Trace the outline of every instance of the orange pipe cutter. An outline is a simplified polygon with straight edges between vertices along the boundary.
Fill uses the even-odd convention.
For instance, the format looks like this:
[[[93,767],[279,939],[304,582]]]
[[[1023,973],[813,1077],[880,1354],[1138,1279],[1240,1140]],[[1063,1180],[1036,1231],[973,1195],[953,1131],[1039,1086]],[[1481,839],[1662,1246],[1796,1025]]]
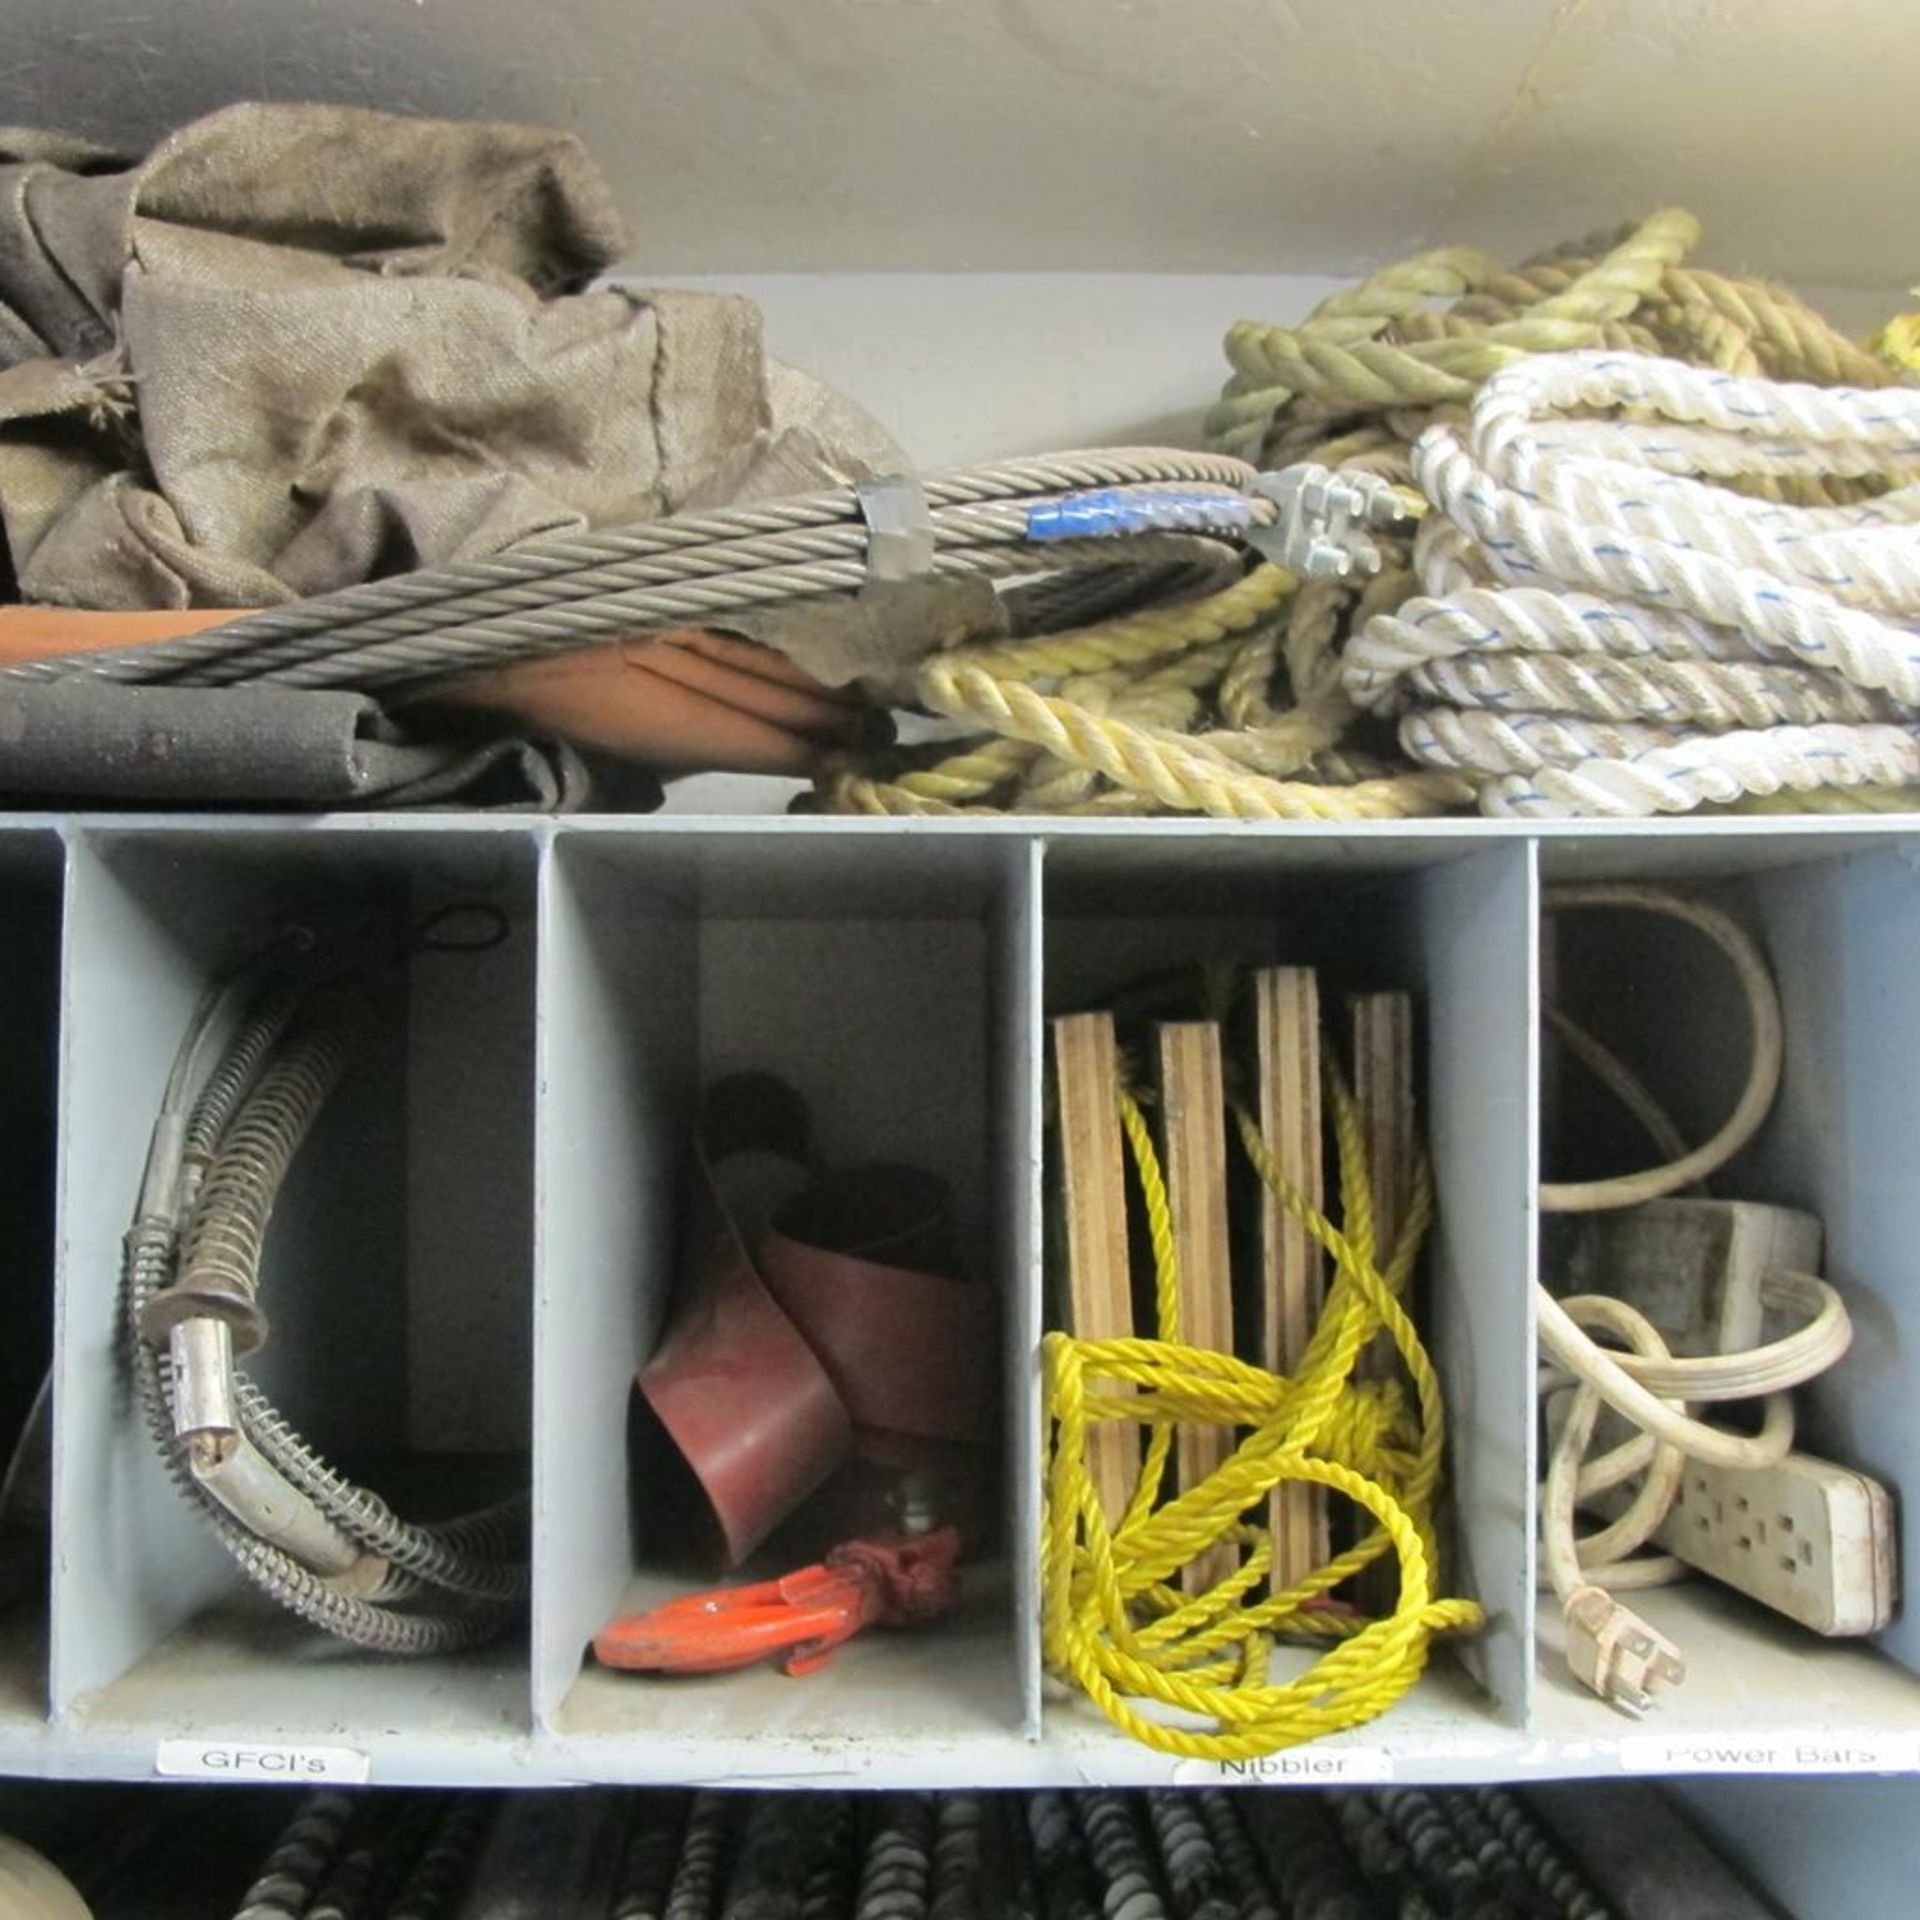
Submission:
[[[868,1625],[905,1626],[929,1619],[951,1608],[957,1595],[961,1538],[953,1527],[942,1527],[923,1534],[844,1543],[819,1562],[775,1580],[696,1593],[612,1622],[594,1638],[593,1653],[603,1665],[631,1670],[691,1674],[729,1671],[777,1658],[786,1674],[800,1676],[824,1667],[839,1646]]]

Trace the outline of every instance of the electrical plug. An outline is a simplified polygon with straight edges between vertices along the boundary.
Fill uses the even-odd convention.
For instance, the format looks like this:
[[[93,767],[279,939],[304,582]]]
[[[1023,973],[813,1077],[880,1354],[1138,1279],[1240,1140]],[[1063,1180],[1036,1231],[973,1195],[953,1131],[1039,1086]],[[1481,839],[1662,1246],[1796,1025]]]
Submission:
[[[1635,1613],[1598,1586],[1582,1585],[1569,1594],[1564,1606],[1568,1664],[1575,1677],[1606,1701],[1638,1716],[1648,1710],[1656,1687],[1681,1684],[1687,1671],[1680,1650]]]

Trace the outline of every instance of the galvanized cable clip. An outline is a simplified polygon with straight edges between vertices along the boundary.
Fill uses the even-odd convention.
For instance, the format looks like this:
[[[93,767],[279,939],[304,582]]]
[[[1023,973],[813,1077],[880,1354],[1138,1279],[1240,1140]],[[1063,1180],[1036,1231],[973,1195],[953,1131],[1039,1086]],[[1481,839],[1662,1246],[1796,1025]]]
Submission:
[[[930,507],[918,477],[910,474],[876,475],[858,482],[854,491],[868,531],[867,566],[871,582],[893,583],[923,578],[933,571],[935,539]]]
[[[1300,576],[1344,578],[1351,573],[1377,574],[1383,562],[1378,546],[1366,535],[1371,531],[1402,533],[1411,529],[1417,514],[1404,495],[1380,476],[1364,473],[1342,473],[1314,463],[1301,463],[1256,476],[1251,490],[1280,509],[1272,526],[1251,528],[1245,537],[1265,558]]]

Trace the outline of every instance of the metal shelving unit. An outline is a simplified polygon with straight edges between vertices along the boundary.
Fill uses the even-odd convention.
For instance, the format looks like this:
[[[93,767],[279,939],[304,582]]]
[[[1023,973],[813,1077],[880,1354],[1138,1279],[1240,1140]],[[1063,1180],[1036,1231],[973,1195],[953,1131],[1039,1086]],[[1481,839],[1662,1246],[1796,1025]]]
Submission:
[[[666,816],[640,820],[13,818],[0,821],[0,949],[15,1027],[9,1139],[58,1117],[58,1183],[10,1179],[8,1248],[54,1254],[55,1499],[49,1568],[16,1566],[0,1634],[0,1772],[145,1777],[164,1738],[355,1751],[388,1782],[1143,1783],[1228,1777],[1472,1781],[1695,1771],[1920,1771],[1920,1640],[1910,1611],[1873,1644],[1825,1645],[1701,1584],[1653,1598],[1655,1619],[1688,1649],[1692,1676],[1637,1725],[1565,1683],[1533,1587],[1533,1273],[1540,885],[1563,874],[1652,876],[1710,888],[1762,935],[1783,985],[1790,1057],[1780,1110],[1725,1186],[1814,1207],[1865,1338],[1810,1394],[1809,1437],[1900,1485],[1920,1473],[1920,1416],[1905,1377],[1920,1329],[1920,1200],[1900,1150],[1920,1121],[1920,838],[1898,822],[1749,822],[1519,831],[1475,820],[1340,827],[946,825]],[[1422,1011],[1426,1110],[1442,1207],[1428,1283],[1433,1347],[1451,1398],[1454,1578],[1488,1607],[1488,1632],[1439,1658],[1409,1699],[1373,1726],[1239,1775],[1148,1754],[1041,1679],[1035,1627],[1044,1013],[1151,964],[1199,954],[1312,960],[1343,979],[1411,987]],[[628,1484],[627,1386],[658,1328],[692,1099],[702,1075],[750,1062],[775,1068],[813,1098],[835,1155],[882,1151],[932,1164],[973,1200],[963,1228],[1001,1298],[1006,1338],[1005,1542],[952,1622],[917,1633],[864,1638],[821,1675],[648,1684],[582,1663],[593,1628],[657,1579],[647,1486]],[[391,1032],[318,1133],[269,1245],[272,1388],[322,1445],[357,1463],[414,1455],[432,1486],[528,1458],[536,1494],[534,1599],[525,1631],[483,1655],[402,1665],[326,1643],[256,1604],[174,1495],[126,1399],[113,1353],[117,1256],[160,1084],[187,1004],[228,944],[275,921],[424,913],[458,898],[496,906],[510,935],[485,955],[415,955],[390,1009]],[[1671,1010],[1708,1066],[1740,1044],[1701,985],[1676,977]]]
[[[1907,1167],[1920,1113],[1920,819],[1731,820],[1520,829],[1472,819],[1355,827],[848,822],[764,816],[774,797],[695,779],[662,817],[530,823],[454,815],[325,819],[0,815],[0,994],[11,1044],[0,1084],[0,1432],[17,1430],[49,1365],[55,1382],[52,1528],[0,1535],[0,1775],[146,1779],[165,1740],[232,1756],[244,1743],[391,1783],[725,1782],[804,1785],[1528,1780],[1726,1773],[1676,1790],[1799,1920],[1899,1911],[1920,1867],[1920,1612],[1909,1606],[1874,1643],[1824,1644],[1701,1584],[1645,1602],[1691,1660],[1690,1679],[1636,1725],[1569,1684],[1534,1586],[1534,1326],[1542,886],[1558,877],[1640,876],[1704,885],[1763,937],[1785,994],[1790,1059],[1780,1107],[1722,1189],[1814,1207],[1862,1335],[1846,1363],[1807,1393],[1806,1440],[1906,1488],[1920,1481],[1920,1186]],[[1920,213],[1886,129],[1906,124],[1920,14],[1872,0],[1703,6],[1513,0],[1456,8],[1077,0],[803,0],[725,8],[704,0],[479,0],[463,10],[175,0],[162,41],[103,62],[127,23],[81,3],[21,8],[4,115],[137,145],[248,93],[543,121],[583,136],[636,224],[635,280],[731,289],[760,302],[771,349],[861,400],[924,469],[1077,445],[1194,441],[1233,321],[1297,317],[1359,270],[1438,244],[1472,243],[1505,258],[1680,200],[1706,223],[1705,265],[1779,275],[1861,333],[1906,301]],[[1374,1726],[1230,1776],[1148,1754],[1042,1678],[1036,1622],[1045,1013],[1151,962],[1203,953],[1298,959],[1417,994],[1442,1217],[1430,1259],[1431,1336],[1453,1408],[1450,1537],[1490,1623]],[[923,1635],[866,1638],[823,1674],[653,1686],[592,1669],[588,1635],[662,1576],[624,1444],[628,1382],[659,1328],[692,1101],[704,1073],[771,1065],[809,1093],[834,1151],[925,1159],[973,1199],[969,1250],[1000,1292],[1005,1343],[1004,1538],[955,1620]],[[401,1454],[437,1489],[517,1470],[535,1487],[533,1603],[517,1635],[481,1655],[404,1667],[324,1643],[257,1604],[166,1483],[116,1371],[113,1289],[152,1111],[188,1003],[229,942],[273,917],[424,913],[455,898],[497,906],[511,937],[484,956],[415,955],[383,1011],[383,1046],[325,1116],[270,1244],[271,1387],[304,1428],[378,1484]],[[1687,1116],[1733,1071],[1742,1039],[1709,978],[1670,981],[1701,1086],[1662,1089]]]

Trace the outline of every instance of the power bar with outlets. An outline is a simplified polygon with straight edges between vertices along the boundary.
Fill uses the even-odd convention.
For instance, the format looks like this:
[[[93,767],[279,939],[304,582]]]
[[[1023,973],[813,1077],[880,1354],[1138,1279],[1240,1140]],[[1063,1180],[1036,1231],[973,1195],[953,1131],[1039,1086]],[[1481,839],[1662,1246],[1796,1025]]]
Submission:
[[[1654,1544],[1696,1569],[1824,1636],[1847,1636],[1876,1632],[1892,1619],[1896,1590],[1894,1506],[1886,1487],[1869,1476],[1799,1451],[1771,1469],[1720,1468],[1689,1460],[1676,1504],[1654,1537]],[[1625,1508],[1631,1490],[1616,1489],[1587,1504],[1610,1519]]]

